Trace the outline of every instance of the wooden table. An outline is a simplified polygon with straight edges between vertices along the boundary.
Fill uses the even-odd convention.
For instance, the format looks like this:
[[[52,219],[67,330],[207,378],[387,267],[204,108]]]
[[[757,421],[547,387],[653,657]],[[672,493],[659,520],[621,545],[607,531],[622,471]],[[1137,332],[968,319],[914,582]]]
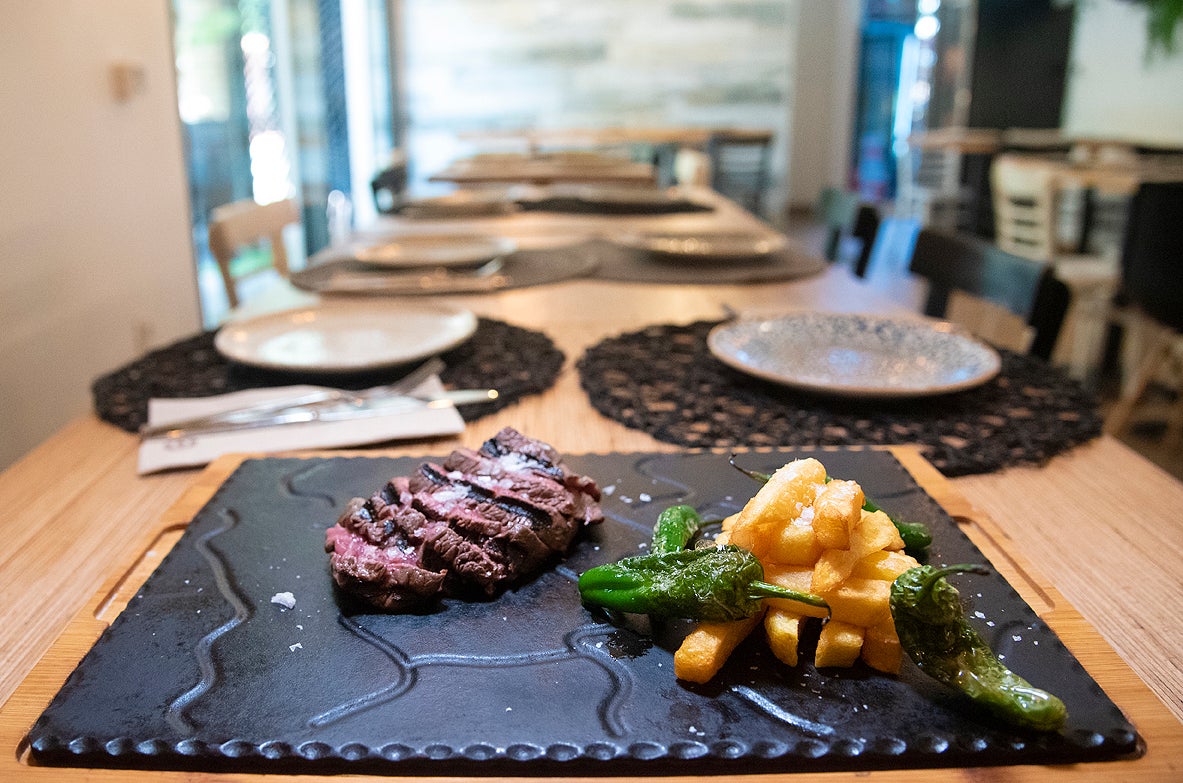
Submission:
[[[402,234],[463,235],[475,233],[493,234],[513,239],[522,248],[552,247],[590,239],[609,239],[629,232],[653,232],[699,234],[741,232],[775,235],[776,231],[735,203],[703,186],[681,186],[664,191],[672,198],[709,206],[710,210],[646,214],[619,215],[584,212],[550,212],[539,210],[523,210],[507,214],[467,218],[409,218],[401,216],[383,216],[357,232],[361,240]],[[545,188],[524,188],[525,196],[543,198],[554,192]],[[618,189],[610,186],[603,190],[610,195]],[[620,188],[620,195],[625,198],[628,188]],[[638,189],[637,193],[646,193],[649,189]]]
[[[543,185],[558,183],[586,183],[629,185],[653,185],[658,174],[652,164],[612,156],[588,154],[539,153],[523,155],[480,155],[457,160],[428,178],[434,182],[451,182],[461,185],[490,185],[512,183]]]
[[[1178,620],[1183,594],[1183,485],[1108,436],[1038,466],[943,481],[932,476],[952,514],[981,521],[969,531],[1031,604],[1062,618],[1056,630],[1092,640],[1071,647],[1147,738],[1150,754],[1143,759],[1074,767],[1023,767],[874,773],[874,779],[898,781],[1100,779],[1128,773],[1142,779],[1183,779],[1183,624]],[[201,474],[183,471],[145,477],[135,475],[137,438],[89,415],[75,419],[0,476],[0,529],[7,544],[0,569],[0,700],[7,700],[0,717],[5,752],[0,778],[52,780],[206,780],[208,774],[111,772],[25,767],[14,755],[18,739],[92,641],[85,633],[62,639],[54,650],[67,649],[65,665],[38,673],[17,688],[78,612],[80,626],[93,633],[95,611],[107,623],[176,537],[176,530],[152,542],[163,515]],[[554,388],[470,425],[460,437],[400,445],[381,451],[393,455],[441,454],[459,445],[474,446],[502,426],[512,425],[569,453],[678,450],[603,418],[589,406],[572,364],[584,349],[602,338],[649,324],[719,317],[729,309],[821,308],[842,311],[890,311],[896,306],[841,268],[795,282],[749,286],[653,286],[584,280],[454,299],[481,314],[549,333],[569,359]],[[811,780],[821,776],[763,775],[754,780]],[[173,513],[182,525],[191,509],[183,505]]]
[[[551,149],[640,145],[660,146],[671,145],[682,148],[704,149],[712,136],[725,135],[732,138],[769,139],[774,134],[766,129],[726,127],[669,126],[629,127],[608,127],[530,128],[474,131],[461,133],[460,138],[474,142],[522,142],[531,153],[547,147]]]

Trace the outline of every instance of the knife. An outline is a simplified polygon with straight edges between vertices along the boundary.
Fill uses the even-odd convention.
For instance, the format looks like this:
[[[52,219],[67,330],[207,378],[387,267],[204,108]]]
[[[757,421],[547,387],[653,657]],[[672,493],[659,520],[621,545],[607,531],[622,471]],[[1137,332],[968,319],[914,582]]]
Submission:
[[[282,409],[250,412],[234,417],[195,423],[181,422],[143,427],[140,433],[141,439],[156,438],[177,439],[199,435],[299,423],[342,421],[386,415],[423,407],[432,408],[449,407],[489,402],[498,398],[499,394],[495,389],[460,389],[424,395],[400,395],[353,400],[330,400],[312,404],[292,405]]]

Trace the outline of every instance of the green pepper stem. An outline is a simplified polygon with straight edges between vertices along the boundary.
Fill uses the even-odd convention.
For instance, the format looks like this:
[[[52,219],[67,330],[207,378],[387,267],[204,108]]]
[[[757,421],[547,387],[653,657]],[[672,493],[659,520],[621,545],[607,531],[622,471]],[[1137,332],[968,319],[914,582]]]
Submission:
[[[729,459],[729,464],[734,468],[750,478],[760,483],[766,483],[770,480],[771,475],[750,470],[739,466],[736,462],[736,454],[732,453]]]
[[[823,598],[815,594],[803,592],[786,588],[762,581],[753,581],[747,590],[750,596],[757,598],[778,598],[790,600],[826,609],[830,613],[830,606]]]
[[[989,575],[989,571],[985,566],[978,564],[958,564],[941,567],[928,575],[920,591],[920,596],[926,600],[938,581],[953,573],[973,573],[981,575]]]

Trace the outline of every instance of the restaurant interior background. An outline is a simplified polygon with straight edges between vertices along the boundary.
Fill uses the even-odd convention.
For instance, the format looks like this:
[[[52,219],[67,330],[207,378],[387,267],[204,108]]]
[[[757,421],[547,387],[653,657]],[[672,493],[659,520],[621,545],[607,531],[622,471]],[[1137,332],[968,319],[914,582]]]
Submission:
[[[204,245],[204,219],[215,205],[251,195],[264,201],[294,192],[304,204],[304,230],[291,244],[306,254],[329,242],[328,194],[335,189],[348,195],[356,222],[373,216],[369,179],[397,147],[407,152],[413,184],[426,190],[426,174],[474,147],[473,133],[519,127],[710,125],[758,126],[774,129],[773,186],[762,211],[779,226],[792,209],[807,209],[825,186],[854,185],[875,198],[891,197],[895,145],[914,128],[901,118],[938,114],[922,70],[956,65],[957,79],[970,79],[969,66],[953,54],[929,63],[915,58],[917,21],[937,0],[604,0],[598,3],[544,0],[61,0],[6,5],[0,27],[0,224],[4,277],[0,293],[0,434],[0,468],[90,407],[90,380],[157,346],[215,324],[226,308],[208,284],[215,273]],[[1013,25],[1011,40],[1060,41],[1062,81],[1034,72],[1007,84],[1013,106],[1052,109],[1065,133],[1183,146],[1183,54],[1147,56],[1144,6],[1122,0],[1041,3],[1022,0],[978,0]],[[1050,8],[1051,28],[1026,27],[1021,9]],[[949,111],[965,111],[966,82],[959,82]],[[945,9],[974,9],[973,0],[944,0]]]

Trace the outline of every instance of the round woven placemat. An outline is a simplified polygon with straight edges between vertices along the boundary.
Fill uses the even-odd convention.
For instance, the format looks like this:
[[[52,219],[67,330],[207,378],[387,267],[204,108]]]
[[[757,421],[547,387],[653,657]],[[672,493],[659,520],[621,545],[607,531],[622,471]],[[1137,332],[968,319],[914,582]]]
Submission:
[[[706,346],[706,336],[716,322],[703,321],[684,325],[658,325],[601,341],[576,362],[582,385],[595,408],[607,417],[668,443],[700,448],[763,447],[802,447],[919,444],[926,458],[947,476],[987,473],[1011,465],[1039,463],[1101,434],[1101,421],[1095,398],[1075,382],[1039,359],[1002,350],[1002,371],[995,379],[976,389],[950,395],[908,400],[844,400],[800,393],[738,373],[715,359]]]
[[[350,389],[360,389],[394,381],[410,368],[396,368],[358,374],[323,376],[265,371],[230,362],[215,349],[213,331],[187,338],[154,351],[94,381],[92,388],[95,410],[102,419],[134,433],[146,422],[149,398],[203,397],[252,388],[310,383]],[[552,386],[566,358],[547,335],[495,320],[480,318],[476,332],[467,342],[441,356],[447,365],[440,378],[448,388],[497,388],[500,394],[495,401],[459,408],[465,420],[471,421],[490,414],[529,395],[540,393]]]

